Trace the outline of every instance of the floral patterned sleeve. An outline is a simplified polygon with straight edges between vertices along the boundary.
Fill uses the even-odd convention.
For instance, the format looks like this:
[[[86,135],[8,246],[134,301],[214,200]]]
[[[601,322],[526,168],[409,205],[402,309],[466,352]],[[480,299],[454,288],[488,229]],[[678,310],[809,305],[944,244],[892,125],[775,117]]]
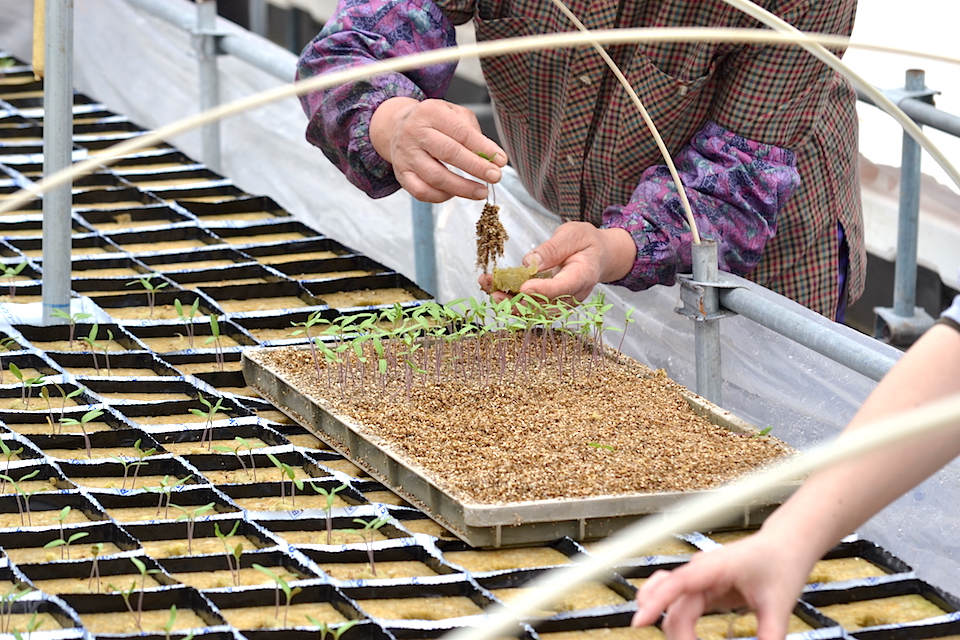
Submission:
[[[746,139],[712,122],[708,122],[674,158],[702,237],[717,241],[721,270],[744,276],[756,267],[766,242],[776,233],[778,212],[797,188],[800,178],[795,166],[795,155],[787,149]],[[691,272],[691,233],[674,183],[666,166],[658,165],[646,169],[628,204],[609,206],[603,213],[602,228],[623,228],[631,234],[638,248],[637,258],[630,273],[615,284],[640,291],[657,284],[673,285],[676,274]]]
[[[307,94],[301,97],[301,103],[309,119],[306,135],[308,141],[317,146],[358,187],[374,198],[383,197],[400,189],[391,166],[376,153],[369,140],[369,126],[373,111],[390,97],[411,97],[419,100],[444,97],[452,79],[456,63],[445,63],[402,73],[390,73]],[[456,45],[453,25],[431,0],[340,0],[335,14],[318,35],[304,50],[298,60],[297,80],[413,53]]]

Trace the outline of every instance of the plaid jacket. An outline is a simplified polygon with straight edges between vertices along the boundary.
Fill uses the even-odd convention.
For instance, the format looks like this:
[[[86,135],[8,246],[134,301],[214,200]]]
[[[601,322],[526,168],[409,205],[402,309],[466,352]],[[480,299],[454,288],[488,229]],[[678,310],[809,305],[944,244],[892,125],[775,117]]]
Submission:
[[[719,241],[723,268],[750,278],[832,318],[839,299],[837,227],[841,226],[850,249],[847,300],[856,299],[863,290],[865,259],[859,192],[855,93],[840,76],[797,47],[701,43],[662,43],[606,47],[645,103],[679,168],[702,235]],[[675,273],[689,271],[689,236],[676,193],[652,139],[624,91],[591,47],[507,55],[481,61],[506,149],[530,193],[564,219],[626,228],[638,244],[638,257],[631,274],[618,283],[636,289],[673,281]],[[341,0],[336,15],[301,55],[298,78],[407,53],[455,44],[452,26],[474,18],[478,40],[574,30],[549,0]],[[444,97],[454,66],[442,65],[405,74],[391,74],[304,96],[303,104],[310,120],[306,135],[360,187],[376,198],[398,189],[390,167],[372,150],[367,133],[371,114],[382,101],[397,94],[421,99]],[[716,26],[762,28],[759,24],[719,0],[568,0],[567,4],[589,28],[648,26]],[[804,31],[850,34],[856,0],[766,0],[759,3]]]

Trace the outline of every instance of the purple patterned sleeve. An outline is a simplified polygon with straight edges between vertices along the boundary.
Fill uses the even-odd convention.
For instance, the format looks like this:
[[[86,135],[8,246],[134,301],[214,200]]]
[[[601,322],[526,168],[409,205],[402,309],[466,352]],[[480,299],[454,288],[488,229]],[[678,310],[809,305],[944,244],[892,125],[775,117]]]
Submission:
[[[401,73],[389,73],[301,96],[301,103],[309,119],[306,135],[308,141],[320,148],[351,182],[374,198],[383,197],[399,189],[391,166],[376,153],[369,140],[369,126],[373,111],[390,97],[411,97],[419,100],[444,97],[452,78],[456,63],[445,63]],[[298,62],[297,80],[413,53],[456,45],[452,24],[430,0],[340,0],[335,14],[318,35],[304,50]]]
[[[797,187],[800,179],[795,167],[795,154],[783,148],[746,139],[709,121],[673,159],[684,185],[701,235],[717,241],[721,269],[739,275],[746,275],[756,267],[766,243],[775,234],[778,213]],[[632,270],[626,277],[614,283],[637,291],[659,284],[673,285],[677,273],[690,272],[692,236],[673,180],[665,164],[646,169],[628,204],[610,206],[603,213],[602,228],[623,228],[635,239],[638,251]]]

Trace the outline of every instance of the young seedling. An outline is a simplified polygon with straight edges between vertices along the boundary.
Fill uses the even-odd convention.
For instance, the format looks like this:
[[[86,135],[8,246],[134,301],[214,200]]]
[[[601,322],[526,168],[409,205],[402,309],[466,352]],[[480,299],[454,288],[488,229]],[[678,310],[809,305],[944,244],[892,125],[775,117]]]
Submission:
[[[96,351],[99,348],[103,348],[96,341],[99,334],[99,325],[95,322],[86,336],[81,336],[79,339],[84,342],[89,346],[91,355],[93,360],[93,364],[97,375],[100,375],[100,371],[99,362],[97,358]]]
[[[53,317],[67,319],[69,328],[68,339],[68,346],[72,351],[75,338],[76,326],[78,322],[91,318],[92,314],[83,312],[69,313],[59,309],[55,309],[50,312]]]
[[[208,401],[203,395],[198,393],[198,399],[207,409],[206,411],[195,408],[190,408],[189,411],[197,416],[205,419],[205,424],[200,441],[201,448],[209,436],[208,446],[208,450],[211,450],[213,438],[213,430],[212,423],[216,414],[223,408],[223,398],[218,398],[215,404]]]
[[[310,346],[312,359],[314,363],[318,377],[322,376],[319,356],[315,339],[311,336],[310,331],[313,326],[319,324],[325,324],[329,325],[331,322],[323,318],[321,310],[311,314],[304,323],[292,323],[293,326],[298,326],[303,328],[293,331],[290,335],[294,337],[302,335],[306,338]]]
[[[16,280],[20,273],[24,270],[28,263],[25,259],[24,261],[16,265],[0,265],[3,271],[2,275],[8,279],[8,293],[11,300],[15,299],[16,287]]]
[[[0,351],[6,352],[14,349],[14,348],[19,346],[15,339],[7,337],[0,339]],[[4,384],[4,380],[2,363],[0,363],[0,384]]]
[[[118,592],[121,596],[128,611],[134,619],[134,621],[140,633],[143,633],[142,620],[142,608],[135,609],[131,603],[131,599],[133,594],[136,589],[136,581],[134,580],[128,589],[124,590],[117,587],[110,583],[107,586],[108,591],[114,592]],[[142,596],[140,601],[142,604]]]
[[[327,544],[332,544],[332,510],[336,495],[340,491],[347,488],[346,483],[342,484],[335,488],[328,490],[311,482],[311,486],[315,492],[325,497],[325,504],[324,509],[326,520]]]
[[[368,559],[371,570],[374,577],[377,575],[375,563],[375,558],[373,550],[373,533],[389,522],[390,516],[379,516],[368,521],[356,517],[353,521],[364,526],[360,533],[366,543]]]
[[[69,546],[78,540],[88,536],[89,532],[81,531],[83,532],[77,532],[71,535],[66,539],[61,538],[51,541],[44,545],[44,548],[61,548],[61,559],[70,559]]]
[[[170,610],[170,614],[164,627],[165,635],[165,640],[171,640],[171,635],[172,631],[175,626],[178,614],[176,605],[171,605]],[[195,635],[193,632],[189,632],[180,639],[182,640],[193,640]]]
[[[211,331],[211,335],[205,340],[205,344],[209,344],[213,343],[215,351],[216,362],[218,369],[222,372],[225,367],[225,363],[219,323],[216,316],[213,314],[208,315]]]
[[[160,495],[156,514],[159,518],[161,510],[164,510],[164,519],[169,518],[169,509],[171,505],[172,493],[176,487],[187,483],[193,478],[192,474],[180,480],[173,478],[169,475],[165,475],[157,487],[148,487],[146,491],[159,493]]]
[[[32,633],[38,629],[42,624],[43,620],[39,618],[39,612],[35,611],[32,614],[30,619],[27,624],[26,630],[28,639],[31,637]],[[24,640],[22,632],[16,629],[10,631],[15,640]]]
[[[81,430],[85,444],[86,454],[88,459],[92,458],[92,450],[89,435],[86,430],[87,424],[103,415],[104,411],[101,409],[93,409],[84,413],[79,420],[74,418],[67,418],[61,417],[59,421],[60,425],[78,425]]]
[[[140,587],[138,601],[138,612],[142,612],[142,607],[144,595],[144,591],[146,587],[146,580],[148,575],[154,575],[160,573],[160,569],[147,569],[145,563],[136,557],[129,558],[136,568],[140,576]]]
[[[92,563],[90,575],[88,579],[88,590],[92,591],[93,580],[96,580],[96,593],[100,594],[101,588],[101,578],[99,566],[99,555],[102,553],[105,546],[104,543],[97,543],[91,546]]]
[[[0,633],[9,633],[11,628],[14,603],[33,592],[33,589],[26,587],[22,587],[18,585],[0,599]]]
[[[588,442],[587,445],[594,448],[599,450],[601,449],[606,450],[612,452],[616,452],[616,448],[610,445],[600,443],[596,442]]]
[[[240,559],[243,548],[243,542],[238,542],[232,549],[228,542],[229,538],[235,535],[238,530],[241,522],[238,519],[229,533],[225,534],[219,529],[219,523],[214,523],[214,532],[216,536],[220,541],[224,549],[226,555],[228,566],[232,574],[235,586],[241,586]]]
[[[295,469],[291,466],[281,461],[272,454],[266,453],[268,458],[280,472],[280,500],[282,505],[285,498],[285,491],[284,486],[285,482],[285,478],[289,478],[291,485],[290,493],[291,499],[291,505],[295,508],[295,503],[296,489],[303,489],[303,480],[296,477]]]
[[[12,449],[7,445],[5,440],[0,439],[0,452],[5,460],[6,461],[5,472],[8,473],[12,459],[23,453],[24,447],[22,446],[16,449]],[[1,489],[4,485],[0,485]]]
[[[186,528],[188,553],[192,553],[192,543],[196,521],[201,516],[205,513],[214,509],[216,503],[212,502],[198,507],[192,510],[178,505],[169,505],[183,512],[184,515],[177,519],[178,522],[185,520],[187,523]]]
[[[161,277],[156,272],[147,276],[134,281],[127,282],[126,286],[133,285],[139,283],[145,289],[148,304],[149,316],[153,317],[156,300],[156,292],[168,286],[169,282],[161,282],[155,285],[152,281],[154,277]]]
[[[213,450],[222,453],[233,453],[240,465],[246,475],[251,475],[240,453],[240,449],[245,445],[242,443],[238,443],[236,447],[232,447],[225,445],[218,445],[213,447]]]
[[[39,468],[33,471],[24,475],[18,480],[14,480],[8,475],[0,475],[0,490],[8,482],[13,486],[16,492],[16,499],[22,526],[32,525],[32,523],[29,500],[35,492],[28,492],[19,484],[35,477],[40,473]]]
[[[174,305],[178,318],[185,328],[189,348],[194,348],[195,334],[193,319],[198,312],[200,299],[201,298],[197,297],[186,313],[182,304],[178,297],[174,301]]]
[[[147,464],[142,460],[129,460],[124,457],[118,456],[113,456],[112,459],[118,462],[123,468],[123,474],[122,478],[121,491],[126,491],[126,484],[129,478],[129,472],[131,468],[137,469],[140,465]],[[130,489],[134,489],[133,485]]]
[[[275,617],[279,619],[280,605],[280,599],[279,595],[282,590],[285,596],[285,603],[283,619],[283,625],[286,626],[290,606],[293,597],[303,590],[300,587],[292,588],[285,578],[296,576],[289,575],[282,577],[271,570],[258,564],[251,564],[252,568],[265,574],[273,581],[276,587],[275,594]]]
[[[141,447],[142,439],[137,439],[134,444],[134,449],[137,456],[137,461],[131,465],[134,466],[134,472],[131,484],[131,490],[136,488],[136,483],[139,472],[139,468],[147,464],[145,459],[157,452],[157,448],[144,449]]]
[[[320,634],[318,640],[325,640],[328,634],[335,640],[339,640],[344,633],[352,627],[359,623],[359,620],[350,620],[346,622],[333,624],[318,621],[310,615],[306,615],[307,620],[317,628]]]
[[[253,482],[257,482],[256,469],[256,462],[252,444],[248,440],[236,435],[235,439],[241,446],[245,446],[248,451],[248,455],[250,463],[250,469],[252,473],[252,478]]]

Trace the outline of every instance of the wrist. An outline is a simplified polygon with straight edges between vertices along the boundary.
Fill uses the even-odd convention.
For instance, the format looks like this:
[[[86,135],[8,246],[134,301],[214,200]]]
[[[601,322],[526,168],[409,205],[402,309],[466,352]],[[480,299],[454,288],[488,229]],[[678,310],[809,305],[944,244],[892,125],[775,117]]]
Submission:
[[[598,230],[602,241],[603,267],[599,281],[605,283],[617,281],[627,276],[632,270],[637,254],[637,248],[635,242],[629,232],[620,228],[602,228]]]
[[[408,111],[419,103],[416,99],[405,97],[393,97],[382,102],[374,111],[370,121],[369,130],[370,143],[379,155],[386,161],[392,163],[391,143],[393,133],[399,128],[395,123]]]

